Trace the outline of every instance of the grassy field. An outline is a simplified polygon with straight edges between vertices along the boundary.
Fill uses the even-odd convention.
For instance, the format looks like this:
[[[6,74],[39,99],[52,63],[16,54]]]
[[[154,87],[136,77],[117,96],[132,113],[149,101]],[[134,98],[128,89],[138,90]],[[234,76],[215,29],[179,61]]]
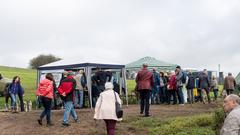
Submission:
[[[36,70],[27,69],[17,68],[10,67],[0,66],[0,72],[4,78],[5,77],[11,79],[15,76],[20,76],[21,80],[21,82],[25,91],[24,99],[34,101],[35,99],[36,81],[36,77],[37,73]],[[5,102],[3,97],[1,97],[0,100],[0,107],[4,107],[3,106]]]

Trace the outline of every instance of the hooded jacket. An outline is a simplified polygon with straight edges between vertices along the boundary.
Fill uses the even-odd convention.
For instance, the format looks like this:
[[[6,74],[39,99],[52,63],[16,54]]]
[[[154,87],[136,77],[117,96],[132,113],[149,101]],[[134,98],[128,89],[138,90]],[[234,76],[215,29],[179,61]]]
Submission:
[[[38,87],[37,91],[36,95],[37,93],[37,96],[43,96],[48,98],[53,99],[53,90],[54,92],[53,82],[52,81],[47,79],[43,79],[40,83]]]

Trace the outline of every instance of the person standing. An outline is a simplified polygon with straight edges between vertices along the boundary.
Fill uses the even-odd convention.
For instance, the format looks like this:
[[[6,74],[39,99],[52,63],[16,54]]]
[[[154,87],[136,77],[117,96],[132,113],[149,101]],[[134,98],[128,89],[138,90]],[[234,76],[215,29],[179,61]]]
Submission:
[[[68,71],[67,77],[61,81],[59,86],[58,89],[59,94],[61,95],[64,102],[65,108],[63,120],[62,126],[67,127],[71,125],[68,123],[70,112],[73,118],[76,123],[78,122],[78,117],[74,108],[73,102],[74,100],[74,91],[76,87],[76,82],[74,78],[73,77],[74,73],[72,71]]]
[[[192,73],[192,71],[189,71],[188,76],[188,80],[186,84],[188,98],[188,102],[192,104],[194,101],[194,97],[193,90],[195,86],[195,78]]]
[[[158,72],[157,72],[155,68],[153,68],[153,80],[154,84],[152,88],[151,99],[151,104],[159,103],[159,94],[160,80],[160,76]]]
[[[10,90],[8,90],[10,94],[12,102],[10,103],[12,103],[12,107],[11,108],[12,112],[16,113],[17,111],[17,94],[21,92],[22,94],[24,90],[23,89],[21,85],[20,78],[19,76],[15,76],[12,81],[12,82],[8,88]],[[21,108],[25,109],[24,108],[23,103],[23,99],[20,100]]]
[[[38,121],[39,125],[42,125],[42,120],[46,115],[47,125],[48,126],[52,126],[53,124],[51,122],[51,111],[52,101],[54,94],[52,93],[54,93],[53,76],[51,73],[47,73],[45,77],[45,79],[41,80],[41,82],[39,84],[36,95],[39,96],[39,100],[40,99],[42,104],[44,108],[43,112],[41,113],[40,118],[36,121]]]
[[[176,90],[177,88],[177,93],[179,104],[180,105],[184,105],[184,101],[183,90],[182,92],[183,88],[183,76],[184,78],[183,73],[180,66],[177,66],[175,70],[176,74],[177,87]]]
[[[213,76],[212,78],[211,85],[212,90],[213,88],[214,98],[215,102],[216,101],[218,96],[218,90],[219,92],[218,86],[218,82],[215,76]]]
[[[233,76],[232,77],[232,73],[228,73],[228,75],[229,76],[225,77],[224,82],[224,89],[226,90],[227,94],[227,95],[232,94],[235,89],[236,85],[236,82]]]
[[[201,95],[200,93],[201,100],[205,105],[205,98],[207,95],[208,103],[209,103],[211,102],[209,93],[210,89],[210,82],[208,76],[207,70],[205,68],[203,71],[199,76],[199,85],[198,83],[200,90],[201,88]]]
[[[138,73],[135,80],[137,84],[137,90],[139,91],[140,95],[140,101],[141,99],[140,108],[140,114],[144,114],[143,113],[145,109],[145,117],[149,117],[150,116],[149,111],[149,106],[150,108],[149,101],[151,90],[153,86],[153,76],[152,71],[151,73],[148,69],[148,65],[143,63],[142,68]]]
[[[118,93],[113,90],[113,85],[111,82],[107,82],[105,85],[105,89],[104,92],[101,93],[97,101],[95,109],[94,119],[103,119],[105,122],[106,123],[107,135],[115,135],[115,131],[116,123],[117,121],[121,121],[122,119],[117,118],[116,114],[116,110],[115,101],[117,101],[121,106],[122,102],[121,99],[119,97]],[[116,94],[116,99],[115,97]]]
[[[225,120],[222,129],[221,127],[220,135],[239,135],[240,133],[240,104],[240,100],[239,96],[238,96],[234,94],[229,94],[224,100],[224,105],[223,103],[224,110],[227,114],[227,116]]]
[[[84,98],[83,100],[84,94],[84,86],[86,85],[85,80],[83,74],[84,71],[82,70],[80,70],[76,76],[74,78],[76,82],[76,88],[74,92],[75,92],[75,96],[74,105],[75,108],[82,108],[83,106],[83,102]]]
[[[172,72],[169,78],[169,81],[167,87],[167,96],[168,94],[167,101],[167,102],[170,106],[171,101],[171,97],[173,97],[173,104],[174,106],[177,102],[176,93],[176,76],[174,72]]]

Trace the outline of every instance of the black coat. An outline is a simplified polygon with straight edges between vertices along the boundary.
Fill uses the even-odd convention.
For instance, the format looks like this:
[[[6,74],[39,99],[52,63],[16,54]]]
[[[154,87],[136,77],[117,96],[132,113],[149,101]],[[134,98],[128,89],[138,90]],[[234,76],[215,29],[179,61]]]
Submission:
[[[188,82],[186,86],[187,89],[191,89],[195,88],[195,76],[194,78],[193,74],[188,74]]]

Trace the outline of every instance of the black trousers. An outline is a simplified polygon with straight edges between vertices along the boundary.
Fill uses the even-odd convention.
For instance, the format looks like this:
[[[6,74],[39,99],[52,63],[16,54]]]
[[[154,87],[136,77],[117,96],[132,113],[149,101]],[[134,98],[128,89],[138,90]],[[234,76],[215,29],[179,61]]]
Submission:
[[[145,109],[145,115],[149,115],[149,107],[150,107],[149,103],[150,95],[151,91],[147,89],[143,90],[139,90],[140,94],[140,101],[141,99],[140,106],[140,113],[143,113]]]
[[[40,119],[43,119],[46,115],[47,123],[49,123],[51,122],[51,108],[52,104],[51,106],[52,102],[52,99],[45,97],[40,97],[42,102],[42,104],[44,108],[44,109],[40,116]]]
[[[167,103],[170,104],[171,102],[171,97],[173,97],[173,104],[177,104],[176,90],[168,90],[167,92],[168,98]]]
[[[19,94],[18,95],[20,103],[21,112],[24,112],[24,108],[23,95]]]

